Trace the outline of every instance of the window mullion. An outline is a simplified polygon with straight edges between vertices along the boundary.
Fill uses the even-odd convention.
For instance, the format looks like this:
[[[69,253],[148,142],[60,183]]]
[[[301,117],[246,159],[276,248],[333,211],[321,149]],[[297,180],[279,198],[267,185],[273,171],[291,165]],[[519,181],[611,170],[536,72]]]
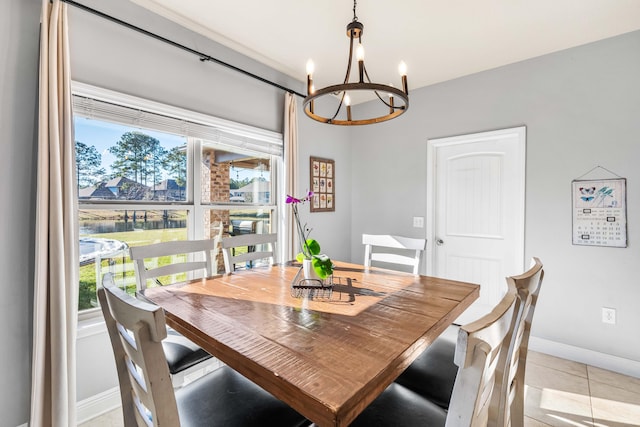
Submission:
[[[202,139],[189,137],[188,140],[188,156],[190,163],[188,160],[189,170],[191,176],[188,180],[190,188],[189,192],[193,206],[193,237],[190,238],[201,239],[205,237],[204,222],[204,210],[202,204],[202,186],[201,182],[202,170]]]

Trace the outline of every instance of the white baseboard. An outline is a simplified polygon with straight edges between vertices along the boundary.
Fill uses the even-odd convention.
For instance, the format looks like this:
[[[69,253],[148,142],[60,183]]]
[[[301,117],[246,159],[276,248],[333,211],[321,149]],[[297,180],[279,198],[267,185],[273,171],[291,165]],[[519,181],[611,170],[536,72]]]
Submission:
[[[81,424],[121,406],[121,402],[119,388],[116,387],[88,398],[81,401],[77,402],[76,411],[77,424]],[[16,427],[29,427],[29,423],[26,423]]]
[[[529,349],[535,351],[597,367],[633,377],[640,378],[640,362],[591,350],[573,346],[537,337],[531,336],[529,343]]]
[[[117,408],[121,406],[121,401],[119,388],[115,387],[106,391],[90,397],[81,401],[77,402],[77,417],[78,425],[105,413]]]
[[[77,413],[76,415],[78,424],[81,424],[117,408],[121,407],[121,398],[118,386],[78,402],[76,407]],[[185,384],[205,374],[218,368],[223,365],[217,358],[212,358],[207,361],[199,363],[196,369],[188,370],[185,376]],[[19,427],[28,427],[26,423],[25,425]]]

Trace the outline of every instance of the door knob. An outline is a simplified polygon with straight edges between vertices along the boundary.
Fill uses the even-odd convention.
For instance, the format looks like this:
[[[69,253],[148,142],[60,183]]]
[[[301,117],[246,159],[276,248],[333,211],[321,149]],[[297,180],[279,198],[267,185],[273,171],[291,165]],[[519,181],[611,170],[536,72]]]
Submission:
[[[442,246],[444,243],[445,242],[441,239],[437,239],[436,242],[436,243],[438,246]]]

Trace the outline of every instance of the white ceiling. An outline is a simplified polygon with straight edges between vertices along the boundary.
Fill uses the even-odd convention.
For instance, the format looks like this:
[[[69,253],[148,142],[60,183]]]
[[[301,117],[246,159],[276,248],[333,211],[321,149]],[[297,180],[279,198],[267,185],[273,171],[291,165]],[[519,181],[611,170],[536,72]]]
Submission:
[[[640,0],[359,0],[356,14],[365,27],[362,39],[365,50],[365,63],[372,81],[401,87],[397,66],[402,59],[407,63],[409,89],[421,87],[640,29]],[[314,81],[317,88],[339,83],[344,79],[348,54],[346,26],[353,18],[353,1],[346,0],[131,0],[138,4],[299,80],[305,81],[305,64],[310,57],[315,63]]]

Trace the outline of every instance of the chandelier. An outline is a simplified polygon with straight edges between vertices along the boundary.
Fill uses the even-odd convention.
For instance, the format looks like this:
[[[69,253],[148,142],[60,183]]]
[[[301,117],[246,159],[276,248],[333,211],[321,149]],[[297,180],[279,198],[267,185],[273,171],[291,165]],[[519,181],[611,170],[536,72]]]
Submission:
[[[356,0],[354,0],[353,13],[353,19],[347,26],[347,35],[350,40],[348,63],[344,83],[329,86],[316,90],[313,85],[313,76],[314,64],[310,59],[307,63],[307,96],[302,103],[307,116],[320,122],[336,125],[363,125],[377,123],[389,120],[399,116],[407,110],[409,105],[407,80],[405,63],[401,62],[399,67],[402,83],[402,91],[390,85],[372,83],[364,63],[364,49],[362,43],[362,37],[364,25],[358,21],[356,14]],[[383,109],[385,113],[376,117],[362,118],[354,118],[351,109],[351,101],[349,92],[364,91],[374,95],[384,104]],[[315,101],[330,94],[335,99],[340,100],[333,116],[325,116],[315,112]],[[354,48],[354,40],[357,40],[356,57],[358,64],[358,82],[349,82]],[[346,111],[338,118],[344,104]]]

